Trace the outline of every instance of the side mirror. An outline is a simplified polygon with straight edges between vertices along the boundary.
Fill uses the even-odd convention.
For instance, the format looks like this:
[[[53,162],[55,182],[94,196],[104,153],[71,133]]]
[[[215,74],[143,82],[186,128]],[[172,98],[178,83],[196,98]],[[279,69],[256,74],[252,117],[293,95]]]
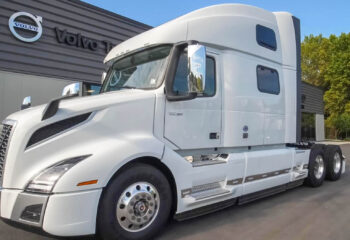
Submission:
[[[188,60],[188,87],[189,93],[203,94],[205,88],[206,68],[206,50],[205,46],[197,44],[193,44],[195,45],[190,45],[189,44],[187,53],[188,52],[187,56]]]
[[[198,94],[202,94],[205,88],[206,70],[206,48],[195,41],[190,41],[188,42],[181,42],[175,45],[171,52],[170,57],[170,61],[171,63],[168,67],[165,74],[165,80],[166,78],[165,87],[166,97],[168,101],[181,101],[190,100],[196,98]],[[184,95],[180,95],[174,92],[173,88],[178,64],[181,56],[184,52],[187,47],[187,85],[188,93]]]
[[[64,88],[62,92],[62,96],[68,96],[75,95],[79,95],[81,86],[81,83],[77,82],[78,83],[73,83],[68,85],[65,87]]]
[[[107,73],[105,72],[103,72],[101,78],[101,83],[102,85],[106,77]]]
[[[31,96],[28,96],[24,98],[21,106],[21,110],[23,110],[31,107]]]

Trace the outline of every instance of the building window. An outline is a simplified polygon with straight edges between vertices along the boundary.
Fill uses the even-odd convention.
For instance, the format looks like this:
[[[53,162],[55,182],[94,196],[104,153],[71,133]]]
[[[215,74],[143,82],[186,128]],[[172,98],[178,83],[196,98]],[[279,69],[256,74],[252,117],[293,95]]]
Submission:
[[[83,84],[83,88],[82,95],[85,96],[96,95],[100,93],[101,86],[100,84],[84,83]]]
[[[262,66],[258,65],[260,66],[257,66],[257,80],[258,88],[260,92],[278,95],[280,92],[279,76],[277,71],[273,69]]]
[[[256,25],[256,39],[259,45],[264,47],[275,51],[277,48],[276,37],[275,32],[271,29],[267,27],[265,27],[261,25]]]
[[[301,97],[301,103],[304,104],[306,103],[306,94],[302,94]]]
[[[316,114],[303,112],[302,114],[301,127],[301,135],[302,141],[315,141],[316,137],[315,126],[315,115]]]
[[[173,90],[177,95],[186,95],[188,92],[188,83],[187,79],[188,73],[187,68],[188,64],[187,55],[184,53],[182,53],[179,60],[178,64],[174,81]],[[215,67],[215,62],[214,58],[210,57],[207,56],[206,61],[206,71],[205,88],[203,94],[198,96],[198,97],[202,96],[203,97],[210,97],[215,95],[216,90]]]

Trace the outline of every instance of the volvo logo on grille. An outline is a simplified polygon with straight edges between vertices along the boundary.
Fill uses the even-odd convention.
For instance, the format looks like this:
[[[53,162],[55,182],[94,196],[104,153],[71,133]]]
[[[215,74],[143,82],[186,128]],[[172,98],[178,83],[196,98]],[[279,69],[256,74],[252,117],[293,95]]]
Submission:
[[[18,39],[25,42],[32,42],[36,41],[41,37],[42,33],[42,17],[40,16],[35,16],[29,13],[25,12],[17,12],[12,15],[9,19],[9,28],[13,35]],[[27,21],[23,22],[17,21],[16,21],[19,17],[20,18]],[[30,24],[24,22],[28,22],[28,21],[34,23],[35,25]]]

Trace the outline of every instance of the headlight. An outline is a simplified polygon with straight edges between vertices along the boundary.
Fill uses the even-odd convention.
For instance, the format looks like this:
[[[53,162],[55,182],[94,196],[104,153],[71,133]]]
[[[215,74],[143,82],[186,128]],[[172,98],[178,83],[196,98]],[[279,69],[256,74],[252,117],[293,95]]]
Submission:
[[[44,170],[32,179],[29,183],[26,188],[26,191],[44,193],[50,193],[58,180],[70,169],[75,165],[81,161],[92,155],[83,155],[85,156],[81,156],[73,158],[68,159],[58,163]]]

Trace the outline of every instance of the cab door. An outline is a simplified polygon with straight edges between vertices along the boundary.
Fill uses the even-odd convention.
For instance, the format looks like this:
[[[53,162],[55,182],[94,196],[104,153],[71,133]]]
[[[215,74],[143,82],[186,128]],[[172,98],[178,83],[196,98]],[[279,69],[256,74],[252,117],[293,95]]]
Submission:
[[[204,93],[191,100],[179,101],[166,101],[165,110],[165,122],[164,137],[181,149],[193,149],[219,147],[221,140],[221,94],[219,82],[219,75],[217,70],[219,55],[213,51],[207,49],[206,66],[206,76]],[[188,90],[187,77],[187,58],[185,52],[180,55],[180,57],[175,76],[173,87],[173,91],[179,94],[186,93]]]

